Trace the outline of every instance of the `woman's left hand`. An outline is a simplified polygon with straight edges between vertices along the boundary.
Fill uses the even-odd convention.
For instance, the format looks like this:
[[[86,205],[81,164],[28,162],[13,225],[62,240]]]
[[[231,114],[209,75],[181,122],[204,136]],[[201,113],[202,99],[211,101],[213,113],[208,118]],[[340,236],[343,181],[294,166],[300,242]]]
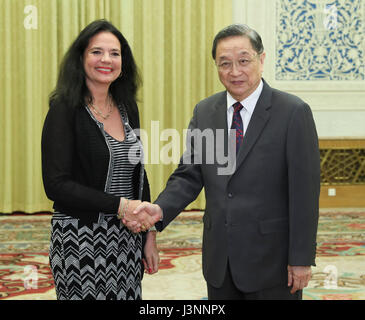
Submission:
[[[157,248],[156,239],[156,231],[149,231],[146,236],[146,242],[144,248],[144,253],[145,257],[143,260],[144,265],[146,273],[151,274],[158,272],[158,269],[160,261],[159,253]]]

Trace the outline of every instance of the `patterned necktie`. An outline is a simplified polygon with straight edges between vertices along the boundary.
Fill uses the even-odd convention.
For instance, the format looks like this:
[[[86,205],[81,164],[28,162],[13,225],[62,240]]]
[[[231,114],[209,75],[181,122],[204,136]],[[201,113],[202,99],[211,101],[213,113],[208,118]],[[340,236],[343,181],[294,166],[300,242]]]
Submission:
[[[236,154],[238,154],[238,152],[243,140],[243,124],[240,112],[243,107],[240,102],[238,102],[233,105],[234,109],[234,111],[232,121],[231,129],[235,129],[236,131]]]

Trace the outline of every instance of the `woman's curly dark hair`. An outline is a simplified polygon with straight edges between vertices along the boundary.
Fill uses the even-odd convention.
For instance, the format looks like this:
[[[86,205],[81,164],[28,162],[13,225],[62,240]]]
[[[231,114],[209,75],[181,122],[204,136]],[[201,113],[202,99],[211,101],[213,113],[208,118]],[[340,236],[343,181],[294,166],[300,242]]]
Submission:
[[[134,107],[136,100],[136,94],[141,81],[138,72],[136,64],[129,45],[127,41],[119,30],[106,20],[102,19],[93,22],[84,28],[70,47],[65,55],[61,64],[57,83],[55,89],[50,95],[49,101],[51,106],[55,102],[60,102],[74,108],[85,105],[85,100],[92,97],[86,85],[83,58],[84,53],[89,44],[90,39],[97,34],[101,32],[109,32],[117,37],[121,45],[122,65],[122,77],[117,78],[110,86],[110,93],[117,104],[124,104],[128,107]]]

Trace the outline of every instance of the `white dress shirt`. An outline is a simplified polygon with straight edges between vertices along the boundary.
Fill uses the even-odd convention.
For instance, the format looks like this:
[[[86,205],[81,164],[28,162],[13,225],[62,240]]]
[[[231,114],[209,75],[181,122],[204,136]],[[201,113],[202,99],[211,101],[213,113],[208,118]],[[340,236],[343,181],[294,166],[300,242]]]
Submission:
[[[245,134],[256,105],[261,93],[263,88],[263,84],[262,79],[259,85],[253,93],[248,97],[240,102],[243,107],[240,112],[243,123],[243,132],[245,136]],[[228,134],[231,127],[234,110],[233,106],[237,101],[232,97],[227,90],[227,116],[228,130]]]

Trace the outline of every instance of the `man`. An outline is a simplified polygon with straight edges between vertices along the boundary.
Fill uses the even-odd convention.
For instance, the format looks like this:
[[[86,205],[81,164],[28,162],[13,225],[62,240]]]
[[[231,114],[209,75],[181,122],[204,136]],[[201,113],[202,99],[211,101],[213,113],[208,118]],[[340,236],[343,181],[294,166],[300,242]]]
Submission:
[[[308,105],[297,97],[272,88],[262,79],[265,55],[260,35],[246,25],[231,25],[219,32],[214,39],[212,54],[217,66],[219,78],[226,90],[201,101],[195,108],[189,129],[203,131],[208,129],[229,131],[228,127],[236,130],[236,157],[235,170],[228,175],[218,174],[219,162],[205,163],[204,156],[209,145],[203,143],[201,152],[194,150],[183,157],[178,167],[168,180],[166,188],[158,197],[154,204],[144,203],[137,209],[136,214],[145,210],[152,215],[163,215],[163,220],[155,225],[160,232],[205,188],[206,208],[203,219],[204,225],[202,254],[203,273],[207,283],[208,299],[302,299],[302,289],[306,287],[311,276],[311,265],[315,265],[316,239],[320,185],[320,164],[317,134],[311,111]],[[190,157],[193,161],[182,161]],[[198,153],[201,161],[196,161]]]

